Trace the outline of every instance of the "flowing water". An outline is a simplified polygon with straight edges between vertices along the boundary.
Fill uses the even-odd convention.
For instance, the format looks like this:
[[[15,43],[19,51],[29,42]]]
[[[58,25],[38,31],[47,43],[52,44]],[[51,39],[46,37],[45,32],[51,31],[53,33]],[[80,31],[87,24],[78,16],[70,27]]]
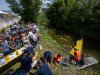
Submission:
[[[85,57],[91,56],[95,58],[99,61],[99,63],[86,68],[83,70],[90,70],[94,72],[98,72],[96,73],[100,74],[100,43],[99,45],[100,41],[88,38],[84,38],[83,49],[83,53],[87,56]],[[65,33],[64,33],[60,31],[55,32],[55,30],[50,30],[49,33],[53,39],[57,41],[62,47],[63,48],[65,49],[67,53],[74,47],[76,42],[80,37],[72,33],[67,33],[69,32]]]

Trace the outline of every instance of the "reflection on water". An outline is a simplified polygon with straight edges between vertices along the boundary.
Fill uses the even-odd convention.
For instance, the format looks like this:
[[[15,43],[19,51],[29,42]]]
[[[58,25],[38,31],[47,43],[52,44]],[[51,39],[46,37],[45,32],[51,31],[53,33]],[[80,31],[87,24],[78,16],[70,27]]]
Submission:
[[[91,56],[97,59],[98,59],[99,63],[95,65],[89,67],[83,70],[87,70],[88,69],[94,71],[99,72],[100,68],[100,50],[99,43],[100,41],[88,38],[84,38],[83,51],[84,54],[86,54],[86,57]],[[68,51],[70,50],[75,46],[76,42],[77,39],[78,41],[79,37],[74,34],[75,35],[68,33],[64,34],[63,32],[57,32],[56,34],[54,30],[50,30],[49,33],[52,37],[52,38],[58,42],[61,46],[67,50],[66,52],[70,52]]]

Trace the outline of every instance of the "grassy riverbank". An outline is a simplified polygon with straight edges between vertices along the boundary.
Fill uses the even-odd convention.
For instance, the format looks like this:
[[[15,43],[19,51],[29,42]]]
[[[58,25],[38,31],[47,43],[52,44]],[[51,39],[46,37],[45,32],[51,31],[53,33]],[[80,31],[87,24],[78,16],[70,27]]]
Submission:
[[[39,53],[38,58],[39,58],[43,55],[44,51],[49,50],[47,49],[51,50],[53,54],[57,52],[58,53],[60,53],[65,56],[68,54],[69,54],[69,49],[71,49],[74,45],[75,47],[76,41],[76,39],[70,37],[73,37],[70,35],[66,36],[65,37],[62,33],[63,37],[61,37],[58,35],[54,35],[53,33],[57,34],[54,32],[51,31],[53,30],[48,30],[46,27],[42,26],[40,26],[40,39],[41,37],[40,44],[42,45],[43,49],[41,50],[37,49],[35,49],[39,51]],[[53,64],[52,64],[51,68],[53,72],[53,75],[98,75],[100,74],[96,72],[92,72],[94,71],[90,69],[79,70],[78,71],[74,65],[72,65],[68,64],[69,68],[68,66],[66,70],[63,70],[61,66],[59,66],[61,65],[57,66]],[[62,45],[60,44],[64,44],[63,41],[64,40],[66,40],[63,38],[67,38],[66,43],[67,41],[67,43],[66,47]],[[66,49],[66,51],[63,51],[62,47],[63,49],[65,47]]]

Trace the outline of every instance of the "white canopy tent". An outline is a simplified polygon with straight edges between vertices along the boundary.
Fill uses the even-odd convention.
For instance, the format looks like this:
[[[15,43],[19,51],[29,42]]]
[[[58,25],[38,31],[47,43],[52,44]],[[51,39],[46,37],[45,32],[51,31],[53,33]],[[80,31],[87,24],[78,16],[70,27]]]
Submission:
[[[4,27],[6,27],[13,24],[14,22],[18,22],[19,20],[19,18],[17,17],[13,17],[12,14],[5,12],[1,10],[0,11],[0,29]]]
[[[4,12],[0,10],[0,14],[10,14],[5,12]]]

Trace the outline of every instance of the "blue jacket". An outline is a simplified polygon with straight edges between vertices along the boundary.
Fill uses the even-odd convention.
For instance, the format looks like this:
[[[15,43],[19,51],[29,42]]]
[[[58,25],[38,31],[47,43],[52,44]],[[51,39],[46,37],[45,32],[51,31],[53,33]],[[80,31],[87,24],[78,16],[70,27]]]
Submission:
[[[22,56],[21,61],[21,68],[20,66],[21,69],[26,71],[29,72],[30,71],[32,66],[31,67],[32,62],[32,58],[27,56],[28,55],[24,56],[26,55]]]
[[[47,63],[44,63],[37,72],[36,75],[53,75],[52,72],[49,67]]]
[[[53,54],[49,51],[45,51],[47,52],[44,52],[44,56],[46,59]]]

